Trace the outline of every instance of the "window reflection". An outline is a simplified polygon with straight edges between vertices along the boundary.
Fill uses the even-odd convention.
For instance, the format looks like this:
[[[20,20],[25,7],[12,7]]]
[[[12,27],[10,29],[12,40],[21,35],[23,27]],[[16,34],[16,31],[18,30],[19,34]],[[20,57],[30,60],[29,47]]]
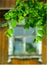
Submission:
[[[32,52],[36,52],[36,44],[33,43],[35,37],[31,37],[33,38],[27,38],[26,41],[26,51],[32,53]]]
[[[24,47],[22,43],[23,43],[22,39],[18,38],[15,38],[14,41],[14,54],[19,54],[23,53],[23,51]]]

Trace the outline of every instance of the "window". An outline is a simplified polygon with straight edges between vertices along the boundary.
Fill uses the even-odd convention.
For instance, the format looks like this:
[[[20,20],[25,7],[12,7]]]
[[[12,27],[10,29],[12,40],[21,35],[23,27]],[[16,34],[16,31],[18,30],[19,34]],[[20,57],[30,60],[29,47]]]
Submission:
[[[29,28],[29,30],[26,30],[22,27],[24,26],[17,26],[14,30],[14,36],[13,49],[14,55],[21,55],[19,54],[23,55],[24,53],[24,55],[33,54],[34,53],[35,55],[36,51],[36,44],[34,43],[33,42],[36,35],[36,33],[35,28]]]
[[[23,42],[22,38],[15,38],[14,41],[14,55],[18,54],[16,55],[18,55],[23,53],[24,49]]]
[[[33,43],[34,39],[35,38],[37,34],[36,33],[36,28],[30,28],[27,30],[26,31],[23,27],[23,25],[19,25],[15,28],[14,29],[14,33],[10,39],[9,38],[8,51],[8,62],[12,61],[11,60],[11,58],[16,58],[20,59],[18,58],[22,59],[35,58],[39,58],[39,60],[43,61],[41,60],[42,48],[42,43],[41,45],[42,42],[37,43],[39,44]],[[11,27],[11,26],[10,25],[10,27]]]

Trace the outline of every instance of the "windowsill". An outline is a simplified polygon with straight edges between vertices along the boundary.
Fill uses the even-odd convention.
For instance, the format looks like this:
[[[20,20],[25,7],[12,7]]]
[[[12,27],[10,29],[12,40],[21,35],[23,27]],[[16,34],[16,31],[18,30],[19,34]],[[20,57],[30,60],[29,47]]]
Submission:
[[[11,59],[21,59],[19,60],[26,59],[38,59],[39,62],[42,62],[42,55],[36,54],[37,55],[33,54],[35,55],[31,54],[33,55],[8,55],[8,62],[11,62]]]
[[[40,58],[42,56],[40,55],[41,56],[35,55],[32,55],[28,56],[10,56],[10,58],[14,58],[21,59],[27,59],[36,58]]]

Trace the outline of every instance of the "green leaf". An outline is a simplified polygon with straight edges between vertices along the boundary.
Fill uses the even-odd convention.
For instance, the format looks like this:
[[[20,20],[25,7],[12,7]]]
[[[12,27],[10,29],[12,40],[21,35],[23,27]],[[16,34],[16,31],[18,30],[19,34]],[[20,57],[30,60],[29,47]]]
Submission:
[[[46,40],[47,38],[47,27],[46,29]]]
[[[13,29],[9,28],[7,31],[9,35],[12,35],[13,33]]]
[[[16,20],[12,19],[10,23],[12,27],[16,27]]]
[[[21,0],[17,0],[16,3],[16,7],[20,2]]]
[[[10,34],[6,34],[6,35],[9,39],[11,36]]]
[[[39,21],[35,24],[38,25],[42,24],[42,19],[38,20]]]
[[[36,36],[36,41],[42,41],[42,37],[40,36]]]
[[[10,17],[8,13],[7,13],[4,15],[6,20],[10,20]]]
[[[8,33],[6,32],[8,31],[4,32],[4,35],[9,38],[12,36]]]
[[[5,31],[4,33],[4,37],[5,36],[9,38],[13,35],[11,34],[7,31]]]
[[[2,27],[7,27],[7,25],[9,24],[6,23],[2,24]]]
[[[11,16],[12,18],[14,14],[11,10],[9,13],[10,18]]]
[[[29,29],[29,25],[27,24],[25,24],[24,27],[24,29],[28,30]]]
[[[42,28],[42,30],[44,26],[41,24],[36,26],[39,28]]]
[[[24,14],[24,18],[27,14],[25,10],[23,16]]]
[[[39,3],[39,8],[41,9],[43,5],[43,2],[39,2],[38,5]]]
[[[44,31],[42,30],[38,30],[38,33],[41,35],[45,34],[44,33]]]
[[[33,43],[36,42],[36,39],[34,39]]]
[[[45,4],[44,5],[44,9],[47,9],[47,3]]]
[[[25,18],[22,16],[20,16],[18,22],[20,24],[23,22],[21,21]]]

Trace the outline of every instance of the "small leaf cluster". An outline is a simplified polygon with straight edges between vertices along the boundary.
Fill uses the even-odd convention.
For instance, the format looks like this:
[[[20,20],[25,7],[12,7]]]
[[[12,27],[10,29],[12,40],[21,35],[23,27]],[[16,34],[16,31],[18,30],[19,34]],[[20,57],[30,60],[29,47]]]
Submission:
[[[25,28],[29,29],[31,26],[32,28],[38,26],[36,27],[41,28],[41,30],[38,30],[38,33],[42,36],[37,36],[37,40],[40,40],[45,33],[45,32],[44,28],[43,30],[44,26],[46,26],[47,22],[46,18],[47,20],[46,15],[47,17],[47,3],[42,4],[44,3],[42,2],[37,1],[39,0],[27,0],[21,1],[23,0],[17,0],[16,2],[16,6],[11,10],[7,12],[4,16],[5,16],[5,20],[10,20],[10,23],[12,27],[16,27],[16,22],[17,20],[18,24],[21,24],[23,22],[21,21],[25,19],[25,23],[24,28],[27,29]]]

